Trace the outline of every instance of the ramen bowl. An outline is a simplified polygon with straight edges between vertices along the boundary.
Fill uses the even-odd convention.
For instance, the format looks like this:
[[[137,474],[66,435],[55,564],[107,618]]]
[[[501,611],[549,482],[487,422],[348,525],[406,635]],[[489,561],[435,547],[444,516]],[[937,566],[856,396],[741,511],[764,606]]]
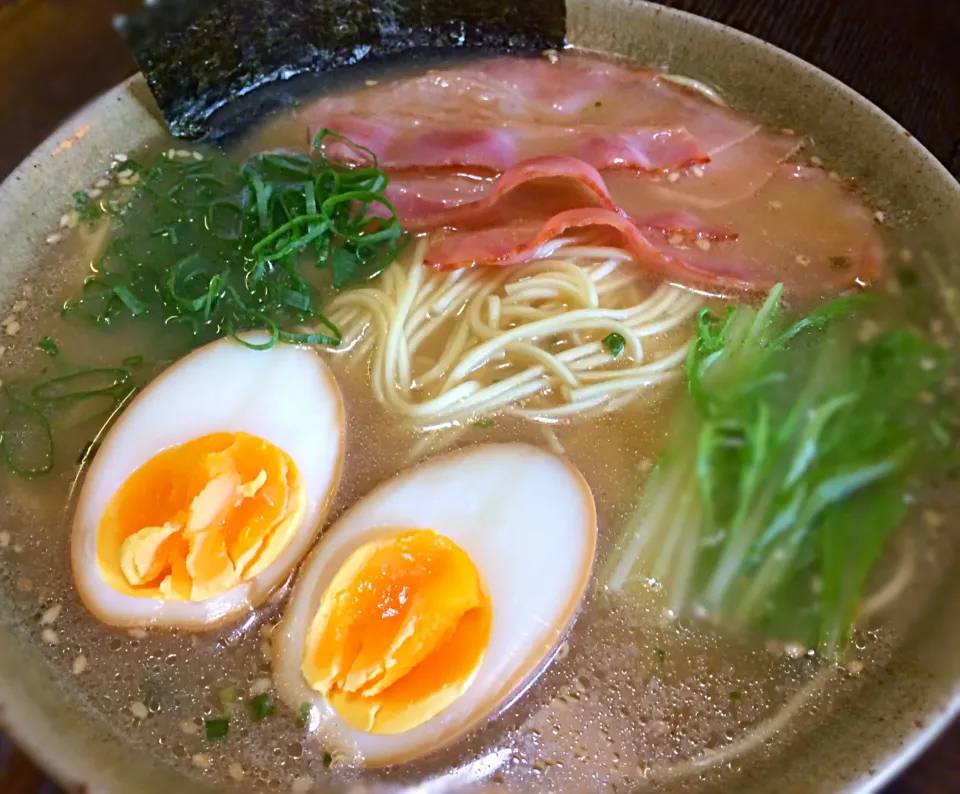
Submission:
[[[74,504],[63,504],[61,527],[39,526],[27,506],[44,495],[31,489],[4,517],[0,598],[0,721],[7,732],[70,792],[205,792],[243,790],[251,784],[310,790],[452,790],[468,785],[537,789],[530,776],[514,781],[508,774],[518,734],[550,734],[536,719],[542,709],[602,698],[613,683],[594,680],[577,685],[568,660],[596,639],[579,621],[567,636],[578,598],[557,611],[558,634],[536,652],[551,663],[535,689],[536,665],[507,673],[493,718],[454,725],[450,732],[462,737],[409,766],[405,748],[363,774],[308,740],[271,732],[263,741],[280,747],[285,773],[259,778],[247,762],[231,761],[231,742],[203,745],[201,735],[217,717],[223,681],[206,681],[212,694],[164,736],[136,737],[141,724],[177,707],[160,686],[110,679],[154,641],[133,623],[114,623],[113,633],[71,632],[75,621],[89,620],[79,598],[99,616],[86,589],[79,596],[73,588],[68,536]],[[576,766],[580,752],[608,757],[605,783],[655,790],[824,791],[874,791],[891,779],[951,722],[960,707],[960,635],[952,617],[960,606],[960,580],[952,554],[950,496],[934,494],[915,518],[924,534],[910,550],[909,585],[898,591],[895,641],[871,636],[853,642],[889,644],[863,662],[845,660],[824,683],[813,675],[784,695],[776,710],[745,720],[739,733],[687,756],[678,748],[677,764],[637,763],[610,771],[620,755],[615,738],[600,749],[570,745],[568,758],[553,758],[532,771],[552,787],[583,790],[583,779],[565,776],[564,765]],[[868,197],[876,222],[896,235],[876,289],[898,301],[908,287],[901,273],[921,271],[925,299],[941,319],[938,333],[948,338],[960,325],[957,285],[960,281],[960,185],[908,132],[868,101],[812,66],[746,34],[681,12],[638,2],[571,0],[567,5],[567,38],[572,45],[697,82],[772,129],[797,131],[810,139],[810,152]],[[122,175],[126,154],[144,151],[164,139],[164,123],[142,76],[135,76],[86,106],[43,143],[0,187],[0,236],[6,243],[0,278],[0,303],[9,308],[26,299],[15,323],[29,329],[46,296],[55,300],[60,271],[77,270],[78,248],[65,258],[52,252],[76,222],[69,217],[74,190],[93,190],[112,161]],[[396,480],[381,486],[371,477],[358,476],[332,509],[389,497]],[[226,628],[197,642],[212,657],[242,641],[260,650],[259,630],[245,636]],[[300,571],[330,586],[324,567],[327,556],[344,563],[346,551],[324,551],[324,540]],[[281,598],[255,604],[290,632],[305,619],[283,611],[287,592]],[[346,538],[360,526],[363,510],[353,509],[331,529],[330,538]],[[534,453],[519,447],[469,473],[469,478]],[[319,609],[319,596],[298,582],[288,600]],[[466,530],[457,542],[477,562],[484,554]],[[253,699],[272,688],[255,675],[242,682]],[[189,654],[197,645],[187,633],[166,657]],[[295,712],[302,695],[281,686],[280,697]],[[41,267],[50,272],[30,296],[22,292]],[[308,770],[331,765],[348,771],[325,779]],[[654,719],[643,729],[654,734],[672,730],[663,719]],[[543,461],[545,483],[567,475]],[[652,661],[637,686],[649,687],[656,674]],[[480,566],[496,608],[495,577]],[[571,571],[569,588],[585,588],[580,572]],[[159,650],[155,650],[156,678],[165,681]],[[582,555],[588,569],[594,547],[584,541]],[[255,670],[270,675],[269,651]],[[242,741],[254,742],[256,725],[251,722]],[[12,349],[21,343],[4,321]],[[449,458],[447,468],[465,467],[464,460]],[[313,759],[314,766],[297,773],[302,759]],[[103,700],[115,686],[120,703]],[[577,527],[572,526],[569,547],[577,546]],[[534,455],[526,469],[542,465]]]

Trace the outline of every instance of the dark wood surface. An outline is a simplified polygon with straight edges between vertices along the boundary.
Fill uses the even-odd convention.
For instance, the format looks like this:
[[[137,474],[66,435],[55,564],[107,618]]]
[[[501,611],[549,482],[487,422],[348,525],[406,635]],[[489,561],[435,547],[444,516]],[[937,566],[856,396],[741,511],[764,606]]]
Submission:
[[[881,106],[916,135],[956,175],[960,176],[960,0],[666,0],[665,4],[704,15],[757,35],[821,66]],[[71,112],[133,72],[135,66],[110,26],[113,14],[136,7],[140,0],[0,0],[0,180]],[[954,726],[884,794],[936,794],[960,791],[960,725]],[[5,794],[55,794],[56,790],[32,764],[0,737],[0,793]]]

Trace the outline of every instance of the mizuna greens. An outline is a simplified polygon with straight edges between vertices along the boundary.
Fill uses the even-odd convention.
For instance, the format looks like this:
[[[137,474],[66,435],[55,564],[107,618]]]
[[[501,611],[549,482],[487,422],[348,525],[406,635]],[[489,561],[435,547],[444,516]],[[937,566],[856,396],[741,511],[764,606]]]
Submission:
[[[157,316],[168,325],[186,325],[198,345],[218,336],[265,328],[272,332],[266,347],[280,341],[339,345],[339,331],[321,314],[317,270],[327,270],[334,288],[372,277],[392,262],[407,240],[393,207],[383,194],[388,181],[372,153],[360,146],[372,165],[353,168],[337,164],[324,157],[321,144],[330,137],[354,146],[337,133],[325,129],[316,136],[313,154],[260,153],[241,164],[217,154],[183,160],[162,154],[146,167],[127,160],[121,166],[139,176],[135,185],[118,188],[100,202],[99,212],[115,216],[118,229],[80,295],[64,305],[63,316],[105,326],[122,316]],[[86,194],[77,195],[80,217],[93,220],[99,213]]]
[[[800,644],[835,659],[846,646],[869,575],[893,530],[904,518],[911,478],[922,460],[943,458],[957,424],[935,392],[950,364],[945,351],[915,332],[891,329],[866,342],[857,341],[850,318],[857,299],[840,299],[796,320],[781,308],[782,289],[777,287],[758,311],[741,305],[719,317],[705,309],[698,316],[697,333],[686,360],[688,393],[663,450],[601,579],[608,591],[639,594],[645,587],[663,588],[670,608],[678,615],[704,615],[729,628]]]

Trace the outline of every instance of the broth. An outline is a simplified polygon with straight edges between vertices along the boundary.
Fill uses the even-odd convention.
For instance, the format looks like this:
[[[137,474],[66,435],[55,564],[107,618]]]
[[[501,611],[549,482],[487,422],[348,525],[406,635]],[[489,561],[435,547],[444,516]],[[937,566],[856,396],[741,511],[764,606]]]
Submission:
[[[591,586],[572,631],[549,667],[502,713],[448,748],[414,763],[372,771],[354,768],[296,724],[296,713],[278,701],[271,718],[255,722],[247,713],[247,697],[273,689],[267,657],[270,630],[279,617],[289,583],[238,623],[208,633],[121,631],[98,624],[79,602],[69,567],[68,538],[78,457],[106,416],[85,403],[56,418],[56,471],[27,481],[5,471],[0,577],[9,605],[6,618],[22,635],[42,644],[50,664],[57,669],[66,700],[111,726],[118,741],[206,779],[231,781],[244,790],[306,790],[359,781],[408,783],[425,778],[444,778],[451,787],[483,778],[516,789],[626,790],[643,781],[675,786],[677,780],[710,781],[713,762],[687,769],[686,763],[716,753],[721,781],[740,770],[740,761],[723,753],[787,709],[795,718],[782,725],[779,745],[808,724],[811,716],[856,687],[856,678],[880,666],[937,581],[937,573],[926,568],[875,626],[859,630],[845,668],[825,665],[808,653],[731,637],[706,621],[669,618],[663,596],[652,589],[642,609],[609,603]],[[597,568],[603,565],[664,442],[680,384],[669,383],[613,413],[546,426],[503,415],[492,422],[425,430],[398,417],[373,398],[369,365],[356,366],[347,352],[324,355],[339,381],[348,415],[345,468],[328,523],[387,478],[444,449],[502,441],[523,441],[558,451],[583,473],[596,498],[599,517]],[[182,353],[189,339],[131,319],[108,331],[61,323],[58,308],[77,291],[98,254],[100,227],[64,231],[65,240],[44,250],[15,316],[20,329],[7,335],[2,381],[54,376],[69,365],[112,366],[127,356],[145,356],[134,377],[142,385]],[[953,498],[945,491],[924,496],[923,509],[913,511],[897,542],[912,544],[929,568],[942,566],[952,544],[941,525]],[[883,322],[928,317],[933,300],[923,295],[928,277],[920,271],[916,302],[894,303]],[[233,727],[227,742],[212,743],[203,737],[204,720],[221,714],[225,689],[234,705]],[[301,122],[287,119],[243,145],[255,150],[284,144]],[[37,339],[50,335],[60,350],[53,358],[35,349]],[[893,553],[874,575],[879,582],[900,563]],[[886,247],[897,251],[905,244],[892,233]],[[941,320],[933,329],[950,342]]]

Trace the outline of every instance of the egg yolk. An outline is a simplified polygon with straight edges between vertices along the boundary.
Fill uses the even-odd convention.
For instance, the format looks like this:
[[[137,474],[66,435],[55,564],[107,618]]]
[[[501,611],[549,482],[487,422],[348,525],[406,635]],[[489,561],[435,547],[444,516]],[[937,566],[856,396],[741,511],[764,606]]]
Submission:
[[[269,566],[287,546],[304,519],[307,503],[305,488],[292,458],[273,443],[243,432],[210,434],[160,452],[130,475],[108,502],[98,527],[97,546],[98,562],[103,575],[116,590],[127,595],[202,602],[252,578]]]
[[[322,694],[348,724],[359,730],[376,734],[395,734],[410,730],[442,712],[467,689],[484,655],[490,635],[491,605],[472,559],[451,540],[428,529],[405,530],[365,544],[351,554],[327,588],[307,635],[301,670],[310,687]]]

